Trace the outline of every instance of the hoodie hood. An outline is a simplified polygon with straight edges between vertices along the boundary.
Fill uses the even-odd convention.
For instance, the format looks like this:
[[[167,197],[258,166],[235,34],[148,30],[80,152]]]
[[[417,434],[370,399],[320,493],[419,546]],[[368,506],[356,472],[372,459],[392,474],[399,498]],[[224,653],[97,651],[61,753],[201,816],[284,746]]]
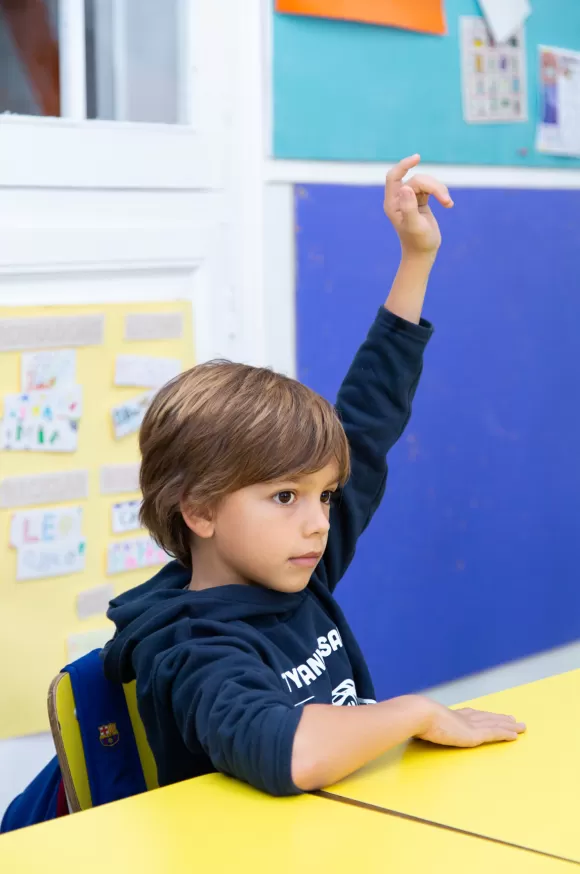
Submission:
[[[228,631],[227,624],[233,621],[255,621],[261,617],[266,621],[282,621],[299,607],[307,593],[282,593],[259,586],[229,585],[194,592],[188,588],[192,572],[173,560],[147,582],[124,593],[110,602],[107,616],[116,626],[115,636],[105,647],[104,655],[106,674],[113,681],[126,683],[135,679],[132,656],[135,648],[149,637],[163,638],[164,648],[184,640],[184,635],[191,636],[193,624],[201,631],[201,625],[211,625],[214,634],[222,624],[224,634]]]

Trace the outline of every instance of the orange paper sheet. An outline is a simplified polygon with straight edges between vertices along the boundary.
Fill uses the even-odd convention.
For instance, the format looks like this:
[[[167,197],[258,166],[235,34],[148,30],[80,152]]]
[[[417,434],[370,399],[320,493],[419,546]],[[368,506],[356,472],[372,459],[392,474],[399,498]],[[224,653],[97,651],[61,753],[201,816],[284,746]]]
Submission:
[[[367,23],[401,28],[415,31],[442,35],[446,33],[446,26],[442,0],[276,0],[276,8],[278,12],[309,16],[357,21]]]

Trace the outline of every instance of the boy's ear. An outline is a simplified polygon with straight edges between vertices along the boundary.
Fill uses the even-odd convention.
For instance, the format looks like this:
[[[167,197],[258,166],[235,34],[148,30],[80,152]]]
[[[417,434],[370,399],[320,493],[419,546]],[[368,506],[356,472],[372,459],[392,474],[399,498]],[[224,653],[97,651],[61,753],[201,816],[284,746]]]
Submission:
[[[208,511],[201,514],[199,508],[193,508],[182,502],[180,508],[182,516],[188,528],[196,535],[204,539],[208,539],[213,536],[215,528],[214,522],[210,513]]]

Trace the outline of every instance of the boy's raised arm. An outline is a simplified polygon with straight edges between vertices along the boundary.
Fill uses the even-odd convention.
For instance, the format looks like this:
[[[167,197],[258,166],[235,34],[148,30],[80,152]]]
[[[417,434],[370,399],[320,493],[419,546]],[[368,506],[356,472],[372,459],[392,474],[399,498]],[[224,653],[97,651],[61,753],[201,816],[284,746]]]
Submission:
[[[386,455],[402,434],[410,416],[412,402],[422,370],[424,349],[432,333],[431,326],[420,319],[429,276],[441,241],[440,230],[427,202],[432,194],[447,208],[453,205],[447,188],[430,176],[416,175],[407,184],[403,181],[406,173],[420,162],[417,154],[399,162],[389,173],[386,180],[384,209],[400,238],[402,252],[401,263],[388,297],[357,354],[339,391],[336,405],[350,444],[352,469],[351,477],[332,511],[330,533],[324,560],[328,583],[331,589],[337,584],[352,560],[358,538],[367,526],[383,495],[387,473]]]

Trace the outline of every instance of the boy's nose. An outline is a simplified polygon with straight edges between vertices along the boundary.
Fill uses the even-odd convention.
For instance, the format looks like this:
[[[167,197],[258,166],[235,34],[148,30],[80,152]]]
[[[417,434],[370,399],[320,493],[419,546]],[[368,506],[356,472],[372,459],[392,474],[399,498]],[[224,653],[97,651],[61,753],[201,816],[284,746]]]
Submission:
[[[317,508],[312,509],[305,518],[304,527],[306,535],[319,534],[317,533],[327,535],[330,525],[326,509],[319,503]]]

